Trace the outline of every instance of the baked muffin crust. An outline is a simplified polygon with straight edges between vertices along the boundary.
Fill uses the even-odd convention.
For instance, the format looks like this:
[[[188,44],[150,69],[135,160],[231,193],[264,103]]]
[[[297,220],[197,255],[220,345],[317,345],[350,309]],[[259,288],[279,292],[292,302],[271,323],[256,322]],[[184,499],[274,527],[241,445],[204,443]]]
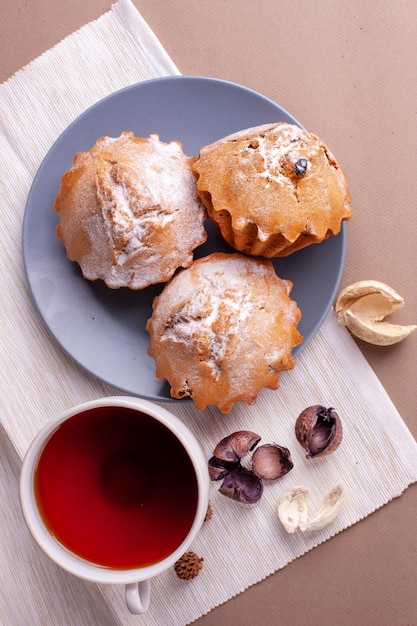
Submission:
[[[247,254],[269,257],[285,256],[312,243],[319,243],[328,237],[339,233],[342,221],[351,217],[350,198],[345,175],[331,152],[318,137],[294,125],[282,122],[254,127],[237,132],[200,149],[199,157],[192,167],[198,176],[197,186],[211,218],[227,242],[236,249]]]
[[[80,265],[84,278],[91,280],[102,279],[109,288],[125,287],[141,289],[155,283],[168,281],[179,267],[187,267],[193,261],[193,250],[208,238],[204,228],[206,212],[197,192],[195,177],[190,168],[194,158],[185,155],[178,141],[163,143],[156,134],[145,139],[137,137],[130,131],[125,131],[117,138],[101,137],[90,151],[77,153],[71,168],[64,174],[54,206],[60,217],[57,235],[65,245],[68,258]]]
[[[221,411],[227,413],[238,400],[252,405],[256,400],[259,390],[264,387],[276,389],[280,372],[295,367],[291,352],[294,346],[302,342],[302,338],[296,327],[302,314],[289,295],[293,283],[278,278],[271,261],[254,259],[238,254],[214,253],[196,261],[187,269],[180,271],[164,288],[161,294],[154,299],[152,316],[147,323],[150,340],[148,352],[155,360],[157,378],[166,378],[171,386],[171,396],[175,398],[191,397],[198,409],[204,409],[209,403],[218,406]]]

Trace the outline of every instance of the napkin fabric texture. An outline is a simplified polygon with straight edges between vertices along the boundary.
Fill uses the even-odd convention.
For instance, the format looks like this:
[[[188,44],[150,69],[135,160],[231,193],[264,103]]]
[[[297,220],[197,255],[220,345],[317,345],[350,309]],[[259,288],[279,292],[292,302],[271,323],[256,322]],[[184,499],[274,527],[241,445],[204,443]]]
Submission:
[[[179,580],[172,569],[153,579],[150,611],[143,616],[129,616],[125,606],[122,586],[99,586],[79,580],[56,567],[34,544],[23,521],[18,502],[18,477],[21,460],[32,438],[45,423],[70,406],[95,398],[120,393],[82,370],[60,348],[46,330],[31,299],[25,279],[21,248],[22,223],[28,191],[43,157],[60,133],[89,106],[118,89],[148,79],[180,72],[129,0],[119,0],[110,11],[59,43],[0,86],[1,118],[0,122],[2,219],[1,224],[1,365],[0,396],[1,418],[2,509],[0,513],[2,552],[0,622],[15,624],[138,624],[171,626],[189,623],[375,511],[417,480],[417,444],[370,367],[346,329],[338,325],[331,310],[319,332],[297,357],[295,369],[281,375],[279,391],[263,390],[255,406],[235,406],[230,415],[222,415],[213,407],[199,413],[191,403],[177,402],[163,405],[181,418],[196,435],[208,459],[219,439],[239,429],[253,430],[262,437],[262,443],[275,442],[290,448],[295,468],[283,478],[265,486],[263,497],[255,507],[245,507],[220,495],[216,483],[211,484],[212,519],[206,522],[191,548],[205,559],[200,575],[192,581]],[[346,493],[339,516],[324,530],[288,535],[277,518],[277,504],[284,489],[301,484],[308,488],[311,511],[316,511],[330,489],[339,483]],[[335,407],[343,421],[344,435],[340,448],[329,456],[308,461],[294,434],[295,419],[305,407],[315,404]]]

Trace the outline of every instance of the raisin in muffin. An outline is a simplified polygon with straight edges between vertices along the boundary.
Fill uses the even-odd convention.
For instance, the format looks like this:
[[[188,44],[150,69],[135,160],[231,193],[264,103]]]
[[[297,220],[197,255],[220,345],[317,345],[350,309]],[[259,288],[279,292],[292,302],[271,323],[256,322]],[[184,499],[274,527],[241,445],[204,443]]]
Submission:
[[[238,400],[253,405],[261,388],[278,389],[280,372],[295,367],[291,349],[303,340],[296,327],[301,317],[301,312],[289,295],[293,284],[277,276],[271,261],[251,258],[240,254],[215,253],[195,261],[189,268],[178,272],[154,300],[152,315],[146,327],[150,335],[148,353],[156,361],[156,377],[166,379],[171,387],[171,396],[175,398],[191,397],[199,410],[210,404],[215,405],[226,414]]]
[[[198,176],[197,185],[210,217],[228,243],[237,250],[248,254],[269,257],[285,256],[312,243],[319,243],[330,236],[339,233],[342,222],[351,216],[350,199],[346,176],[327,146],[316,136],[294,125],[282,122],[250,128],[225,137],[200,149],[199,157],[192,167]]]
[[[156,134],[146,138],[136,137],[131,131],[125,131],[117,138],[101,137],[89,152],[78,152],[70,169],[64,174],[54,206],[60,217],[56,235],[65,245],[68,258],[80,265],[84,278],[91,280],[102,279],[109,288],[127,287],[140,290],[151,284],[168,281],[179,267],[188,267],[193,259],[193,250],[208,238],[204,228],[206,212],[197,192],[195,176],[190,167],[194,159],[185,155],[179,141],[163,143]]]

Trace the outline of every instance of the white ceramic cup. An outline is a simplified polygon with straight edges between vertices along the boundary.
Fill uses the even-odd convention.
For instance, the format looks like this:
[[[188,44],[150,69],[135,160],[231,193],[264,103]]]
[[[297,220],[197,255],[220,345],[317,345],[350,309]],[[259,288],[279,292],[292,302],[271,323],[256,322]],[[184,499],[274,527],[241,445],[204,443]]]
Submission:
[[[125,585],[125,597],[128,610],[133,614],[145,613],[148,608],[150,599],[150,579],[172,566],[187,550],[203,524],[208,505],[209,481],[207,463],[197,439],[183,422],[167,410],[146,400],[133,397],[114,396],[95,400],[73,407],[57,418],[45,425],[33,440],[24,458],[20,480],[20,499],[25,520],[32,535],[41,548],[50,558],[67,571],[83,579],[97,583]],[[195,473],[197,485],[197,505],[194,519],[186,537],[176,549],[164,559],[153,564],[133,569],[109,569],[85,560],[69,550],[56,540],[45,524],[39,511],[34,491],[34,475],[38,460],[47,441],[61,424],[75,415],[93,409],[103,407],[117,407],[133,409],[150,416],[162,424],[174,434],[186,451],[191,461]]]

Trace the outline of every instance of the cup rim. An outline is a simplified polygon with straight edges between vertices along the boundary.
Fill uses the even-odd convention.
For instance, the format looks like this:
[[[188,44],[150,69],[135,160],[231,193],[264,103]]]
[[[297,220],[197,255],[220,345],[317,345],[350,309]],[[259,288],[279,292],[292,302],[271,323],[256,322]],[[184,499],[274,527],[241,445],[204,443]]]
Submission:
[[[19,489],[20,503],[25,521],[34,539],[46,554],[56,563],[67,571],[79,577],[92,582],[112,584],[127,584],[141,581],[154,577],[172,566],[187,550],[203,524],[208,505],[209,487],[209,478],[208,471],[204,471],[207,465],[198,440],[189,428],[176,416],[164,408],[148,400],[131,396],[109,396],[81,403],[70,408],[44,425],[32,440],[24,457],[20,475]],[[42,449],[49,436],[65,421],[75,415],[88,410],[107,406],[114,406],[141,411],[154,418],[171,430],[184,447],[192,462],[198,485],[198,498],[196,514],[187,535],[179,546],[166,558],[148,566],[129,569],[111,569],[86,561],[72,553],[55,539],[45,526],[36,505],[33,487],[34,472],[37,460]]]

